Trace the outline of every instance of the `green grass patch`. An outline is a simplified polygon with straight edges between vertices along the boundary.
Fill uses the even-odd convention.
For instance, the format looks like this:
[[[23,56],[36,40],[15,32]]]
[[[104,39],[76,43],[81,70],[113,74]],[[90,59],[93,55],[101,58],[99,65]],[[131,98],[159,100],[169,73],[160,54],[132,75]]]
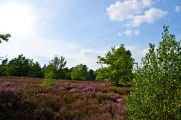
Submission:
[[[104,100],[105,101],[109,99],[110,99],[110,97],[106,95],[101,93],[102,94],[98,94],[97,93],[96,98],[101,104]]]
[[[112,86],[108,88],[108,91],[111,92],[122,94],[128,93],[127,92],[127,91],[123,86],[122,88],[120,87]]]

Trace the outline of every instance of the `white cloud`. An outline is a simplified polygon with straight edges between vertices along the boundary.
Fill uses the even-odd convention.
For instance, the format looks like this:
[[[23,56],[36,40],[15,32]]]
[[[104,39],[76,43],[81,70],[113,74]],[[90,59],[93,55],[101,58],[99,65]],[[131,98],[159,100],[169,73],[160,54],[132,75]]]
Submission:
[[[127,36],[131,36],[136,35],[137,37],[140,33],[140,30],[134,30],[130,29],[126,29],[122,32],[120,32],[119,31],[118,36],[126,35]]]
[[[153,4],[153,0],[142,0],[144,6],[151,6]]]
[[[154,0],[121,0],[112,4],[108,7],[106,8],[107,14],[110,20],[115,21],[122,22],[126,28],[126,29],[130,29],[129,30],[122,32],[126,35],[132,35],[134,34],[130,31],[131,29],[140,27],[143,23],[152,23],[159,19],[164,17],[167,13],[167,12],[162,10],[162,9],[157,8],[153,8],[154,2]],[[138,32],[135,35],[141,34]]]
[[[145,22],[146,23],[152,23],[159,19],[163,17],[168,13],[160,9],[154,8],[152,8],[146,11],[145,12],[143,15],[138,15],[134,16],[133,20],[131,21],[133,26],[136,27],[140,27],[141,24]]]
[[[175,12],[179,13],[181,9],[181,6],[177,5],[176,7],[175,5]]]
[[[134,16],[138,14],[141,14],[145,8],[151,5],[152,4],[152,0],[124,0],[122,1],[118,1],[113,4],[111,4],[107,9],[106,7],[107,13],[108,15],[111,20],[116,21],[123,21],[133,19]]]
[[[128,29],[124,31],[123,34],[128,35],[126,36],[131,36],[132,34],[132,30]]]
[[[80,62],[78,63],[82,63],[88,65],[88,67],[95,69],[99,67],[99,65],[97,63],[97,56],[102,56],[108,51],[97,49],[92,49],[82,48],[78,54],[77,53],[77,57],[74,58],[78,61]]]

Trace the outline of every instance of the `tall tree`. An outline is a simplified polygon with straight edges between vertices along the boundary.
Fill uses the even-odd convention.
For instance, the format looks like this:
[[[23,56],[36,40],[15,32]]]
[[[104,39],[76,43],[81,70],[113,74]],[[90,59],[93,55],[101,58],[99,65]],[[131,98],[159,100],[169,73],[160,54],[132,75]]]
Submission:
[[[28,74],[30,70],[30,63],[32,63],[32,60],[28,59],[26,59],[23,55],[22,53],[21,55],[20,55],[16,58],[13,59],[9,61],[8,68],[9,75],[10,75],[18,76],[20,78],[22,76],[28,76]]]
[[[76,80],[87,80],[88,78],[88,69],[86,65],[80,64],[78,65],[77,65],[74,67],[72,72],[71,73],[71,79]]]
[[[96,77],[95,72],[94,70],[90,69],[88,72],[88,79],[91,80],[95,80]]]
[[[30,66],[29,76],[31,77],[42,78],[43,76],[43,74],[40,64],[37,62],[34,63],[33,61]]]
[[[64,57],[62,55],[60,58],[57,56],[55,56],[50,62],[48,66],[47,67],[47,71],[52,71],[54,73],[54,77],[52,77],[56,79],[63,78],[65,77],[64,69],[66,65],[66,62]]]
[[[53,65],[56,70],[63,69],[65,67],[66,63],[65,59],[62,55],[60,58],[57,56],[56,56],[50,61],[50,65]]]
[[[120,83],[124,83],[129,82],[131,81],[133,76],[132,73],[133,66],[134,60],[131,56],[131,53],[128,49],[127,51],[122,43],[118,48],[113,47],[108,53],[106,53],[104,57],[98,56],[98,64],[101,64],[102,67],[98,70],[97,75],[97,79],[105,79],[107,81],[112,81],[116,83],[116,86],[119,86]],[[106,67],[103,67],[104,66]]]
[[[162,36],[162,41],[160,42],[158,48],[157,46],[156,48],[154,44],[149,44],[149,50],[145,57],[143,58],[142,63],[142,67],[138,68],[134,79],[133,80],[132,87],[132,91],[127,100],[127,107],[128,119],[140,120],[144,119],[163,120],[180,120],[181,116],[180,112],[181,108],[181,42],[176,41],[175,37],[174,35],[169,33],[168,26],[164,26]]]

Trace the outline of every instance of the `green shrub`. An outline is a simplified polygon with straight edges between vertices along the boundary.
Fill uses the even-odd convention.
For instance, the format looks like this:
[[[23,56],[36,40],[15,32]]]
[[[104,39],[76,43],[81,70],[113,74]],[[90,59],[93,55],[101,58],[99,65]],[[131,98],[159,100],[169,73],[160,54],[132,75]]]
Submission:
[[[42,85],[45,87],[50,87],[53,83],[54,82],[53,79],[54,74],[53,71],[46,71],[45,74],[44,79]]]
[[[180,109],[181,111],[181,54],[181,44],[175,40],[175,36],[169,33],[168,29],[169,28],[164,26],[164,31],[162,34],[163,41],[159,44],[158,48],[155,48],[155,45],[151,44],[150,45],[149,50],[145,57],[143,59],[142,64],[143,67],[138,69],[135,75],[135,77],[132,84],[132,91],[130,95],[128,96],[127,101],[127,111],[128,119],[135,120],[145,120],[149,119],[158,120],[180,120],[181,118]]]

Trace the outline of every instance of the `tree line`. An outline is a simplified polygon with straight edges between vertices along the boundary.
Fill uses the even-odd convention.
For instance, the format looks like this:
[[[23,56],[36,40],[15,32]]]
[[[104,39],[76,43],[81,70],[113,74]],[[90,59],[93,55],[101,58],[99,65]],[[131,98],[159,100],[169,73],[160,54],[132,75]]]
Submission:
[[[0,65],[0,75],[3,76],[18,76],[19,78],[24,77],[24,78],[29,77],[40,78],[44,78],[45,74],[47,74],[50,72],[54,73],[53,74],[52,78],[55,79],[63,79],[72,80],[70,79],[77,80],[95,80],[95,71],[91,70],[93,69],[87,69],[89,68],[85,65],[81,64],[77,65],[74,67],[70,68],[66,67],[66,64],[67,62],[63,56],[60,57],[56,56],[50,61],[48,65],[44,65],[42,68],[39,62],[35,61],[32,59],[27,58],[22,54],[14,58],[9,61],[8,60],[7,58],[3,60],[2,61]]]
[[[41,67],[40,63],[31,59],[27,58],[22,54],[8,61],[8,58],[1,60],[2,61],[0,65],[0,76],[18,76],[19,78],[24,77],[44,78],[45,76],[51,72],[52,76],[52,79],[56,79],[77,80],[92,80],[109,81],[113,82],[117,87],[121,84],[130,82],[133,76],[132,71],[134,60],[131,56],[131,53],[128,49],[127,51],[122,43],[118,48],[113,47],[111,50],[102,57],[98,55],[98,62],[96,62],[102,66],[98,69],[94,71],[94,70],[88,68],[87,65],[81,64],[79,64],[71,68],[66,67],[67,62],[65,59],[65,57],[61,56],[60,57],[56,56],[51,60],[50,61],[48,65],[43,65],[45,66]]]
[[[133,77],[133,75],[132,71],[134,63],[134,59],[133,59],[130,51],[126,50],[125,46],[122,44],[117,48],[114,47],[103,56],[98,56],[98,62],[96,62],[102,66],[98,69],[94,71],[94,70],[88,68],[87,65],[81,64],[75,66],[71,68],[66,67],[67,62],[63,56],[60,57],[56,56],[51,60],[50,60],[49,64],[42,67],[40,65],[37,61],[35,61],[32,59],[27,58],[22,54],[17,57],[12,59],[9,62],[8,59],[3,59],[0,65],[0,76],[18,76],[19,78],[24,77],[45,78],[45,76],[47,76],[51,75],[52,80],[53,79],[57,79],[78,80],[92,80],[109,81],[113,82],[117,87],[121,84],[130,83]],[[1,40],[0,42],[2,42],[2,40],[7,41],[10,36],[9,34],[5,34],[7,35],[2,35],[0,36]]]

